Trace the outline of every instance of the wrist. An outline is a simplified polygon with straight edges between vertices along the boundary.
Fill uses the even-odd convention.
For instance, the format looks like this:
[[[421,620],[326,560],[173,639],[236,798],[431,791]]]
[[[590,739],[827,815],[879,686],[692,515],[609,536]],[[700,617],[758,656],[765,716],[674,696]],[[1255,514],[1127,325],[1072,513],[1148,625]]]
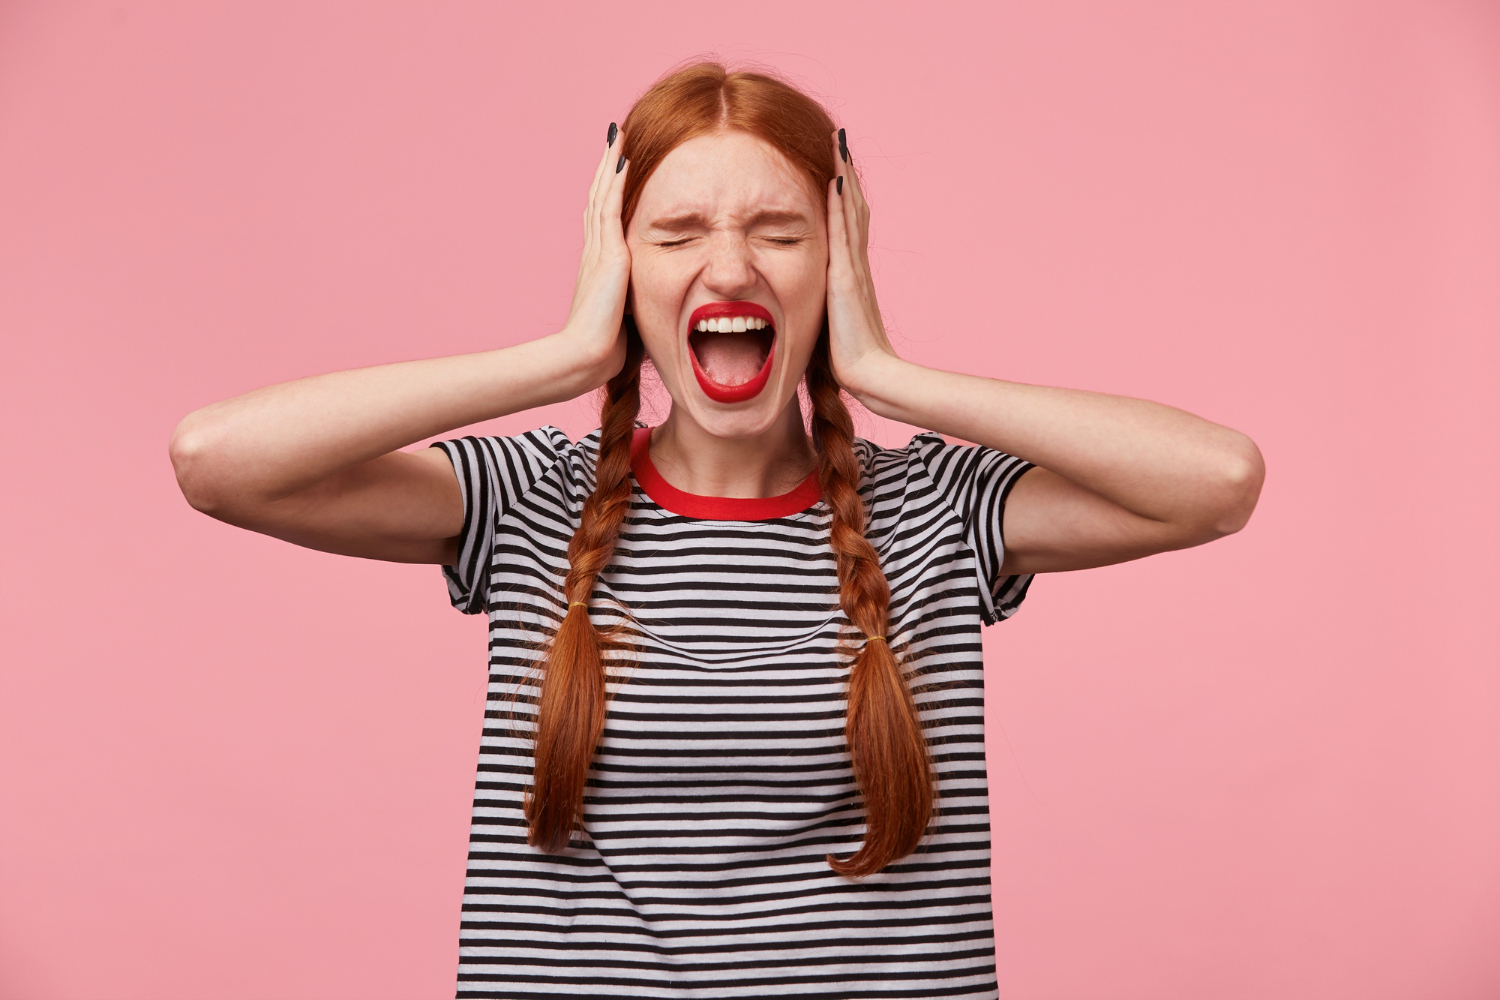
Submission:
[[[872,351],[863,358],[858,366],[848,372],[846,381],[841,378],[841,386],[859,401],[862,406],[881,417],[898,419],[899,401],[897,391],[915,366],[895,355],[881,351]]]
[[[600,351],[596,345],[564,328],[559,332],[542,338],[537,342],[547,353],[552,363],[559,401],[575,398],[597,389],[618,373],[623,362],[623,352]]]

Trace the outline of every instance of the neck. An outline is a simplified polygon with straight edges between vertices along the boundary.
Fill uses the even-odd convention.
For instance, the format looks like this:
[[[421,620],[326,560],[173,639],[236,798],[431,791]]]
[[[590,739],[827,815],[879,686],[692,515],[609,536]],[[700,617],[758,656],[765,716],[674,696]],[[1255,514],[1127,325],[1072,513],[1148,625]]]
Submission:
[[[784,414],[762,434],[728,439],[711,434],[675,406],[665,421],[652,432],[650,457],[660,475],[679,490],[696,495],[731,498],[767,498],[793,491],[817,466],[816,452],[804,428],[800,407],[795,396]]]

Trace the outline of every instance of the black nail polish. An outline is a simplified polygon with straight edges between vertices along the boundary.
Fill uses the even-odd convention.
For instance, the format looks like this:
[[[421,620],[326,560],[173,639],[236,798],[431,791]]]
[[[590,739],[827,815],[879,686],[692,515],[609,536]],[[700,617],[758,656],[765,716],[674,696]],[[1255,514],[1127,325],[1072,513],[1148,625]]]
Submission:
[[[617,136],[618,129],[616,123],[611,122],[609,126],[607,137],[607,146],[611,147]]]
[[[616,173],[620,172],[623,168],[626,159],[624,155],[621,154],[617,163],[616,169]]]
[[[843,175],[838,175],[836,182],[836,189],[837,193],[841,195],[842,191],[843,179]]]
[[[840,128],[838,132],[839,148],[841,156],[844,162],[848,162],[849,157],[846,139],[846,132],[844,128]]]

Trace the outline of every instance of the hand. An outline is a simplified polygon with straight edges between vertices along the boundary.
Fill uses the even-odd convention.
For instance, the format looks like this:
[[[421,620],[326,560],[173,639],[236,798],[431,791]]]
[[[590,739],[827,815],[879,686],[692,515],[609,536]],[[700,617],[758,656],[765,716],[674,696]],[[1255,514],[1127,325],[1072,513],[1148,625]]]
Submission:
[[[580,356],[598,365],[600,385],[620,371],[627,355],[623,318],[631,271],[631,260],[622,225],[623,183],[630,164],[622,159],[623,133],[608,144],[594,176],[584,214],[584,244],[569,317],[561,334],[564,340],[575,345]],[[611,136],[616,134],[612,123]]]
[[[880,366],[897,357],[884,328],[869,266],[868,247],[869,211],[851,158],[845,161],[838,131],[834,133],[832,147],[836,173],[842,175],[842,186],[837,179],[829,185],[827,219],[829,246],[827,309],[830,332],[830,357],[837,382],[863,402],[867,391],[880,377],[874,373]]]

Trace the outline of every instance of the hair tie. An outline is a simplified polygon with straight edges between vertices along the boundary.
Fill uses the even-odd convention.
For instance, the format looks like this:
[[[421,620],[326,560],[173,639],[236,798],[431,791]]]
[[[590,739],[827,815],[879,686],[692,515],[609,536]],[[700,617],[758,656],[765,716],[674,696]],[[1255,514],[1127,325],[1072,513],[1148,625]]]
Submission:
[[[570,608],[574,606],[582,606],[587,607],[587,602],[570,602],[568,606]]]
[[[867,641],[880,641],[888,643],[885,636],[871,636],[867,637]]]

